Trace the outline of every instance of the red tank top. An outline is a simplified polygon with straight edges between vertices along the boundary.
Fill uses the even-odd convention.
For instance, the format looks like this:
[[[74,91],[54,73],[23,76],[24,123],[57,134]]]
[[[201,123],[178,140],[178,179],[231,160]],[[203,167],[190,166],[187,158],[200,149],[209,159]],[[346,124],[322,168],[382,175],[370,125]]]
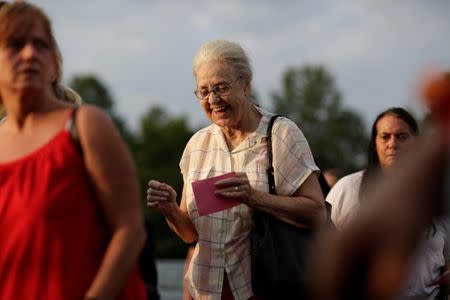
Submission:
[[[78,300],[82,299],[97,273],[109,240],[109,232],[97,201],[93,187],[88,178],[83,159],[75,144],[69,131],[62,130],[43,146],[37,150],[16,160],[0,164],[0,300],[15,299],[69,299]],[[118,299],[146,299],[145,287],[135,266]]]

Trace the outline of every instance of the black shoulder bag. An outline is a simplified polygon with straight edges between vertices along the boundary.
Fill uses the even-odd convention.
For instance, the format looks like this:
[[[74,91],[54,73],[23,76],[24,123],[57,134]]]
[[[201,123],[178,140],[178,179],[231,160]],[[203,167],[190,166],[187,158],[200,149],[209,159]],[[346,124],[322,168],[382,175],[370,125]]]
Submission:
[[[306,299],[305,290],[305,279],[307,279],[306,269],[309,262],[310,249],[313,241],[314,233],[312,230],[299,228],[279,220],[269,214],[259,211],[255,211],[253,215],[253,220],[256,226],[252,230],[250,235],[251,243],[251,272],[252,290],[258,299],[287,299],[293,296],[297,299]],[[273,123],[278,116],[274,115],[270,120],[267,131],[267,138],[269,165],[267,171],[268,176],[269,190],[271,194],[276,194],[274,176],[274,170],[272,164],[272,139],[271,134]]]

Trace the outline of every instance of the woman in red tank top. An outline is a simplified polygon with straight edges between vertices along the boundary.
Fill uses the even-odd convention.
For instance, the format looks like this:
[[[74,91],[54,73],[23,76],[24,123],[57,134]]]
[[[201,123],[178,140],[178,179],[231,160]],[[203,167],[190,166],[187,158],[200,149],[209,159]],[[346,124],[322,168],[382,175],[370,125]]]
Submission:
[[[65,101],[69,93],[60,86],[61,70],[60,55],[53,35],[48,17],[35,6],[22,1],[0,5],[0,107],[7,113],[7,118],[0,126],[0,299],[146,299],[145,288],[135,265],[145,239],[145,232],[139,199],[136,173],[131,157],[108,115],[96,107],[86,105],[80,106],[75,116],[73,104]],[[68,123],[75,124],[78,140],[66,129]],[[77,140],[82,150],[77,148]]]

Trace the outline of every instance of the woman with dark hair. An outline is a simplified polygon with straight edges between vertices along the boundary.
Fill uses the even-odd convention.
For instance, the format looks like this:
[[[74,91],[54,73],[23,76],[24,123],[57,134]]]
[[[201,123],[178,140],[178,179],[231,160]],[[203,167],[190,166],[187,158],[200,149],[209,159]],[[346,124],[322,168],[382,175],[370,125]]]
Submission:
[[[386,110],[377,116],[373,124],[368,150],[368,164],[366,169],[343,177],[331,190],[326,199],[332,206],[331,216],[338,229],[342,229],[359,211],[373,188],[372,179],[390,172],[397,163],[414,144],[415,139],[419,132],[417,123],[410,113],[402,108],[394,107]],[[436,283],[447,271],[446,260],[450,257],[450,253],[446,253],[448,246],[448,240],[449,224],[447,220],[438,219],[434,221],[423,234],[422,241],[417,249],[409,267],[409,272],[403,288],[398,299],[436,299],[441,287]]]
[[[419,132],[417,123],[410,113],[404,109],[399,107],[392,107],[379,114],[372,125],[371,135],[368,148],[367,169],[346,176],[340,179],[338,183],[332,188],[326,199],[332,206],[331,218],[338,228],[344,225],[358,209],[360,202],[365,196],[367,184],[374,175],[381,171],[389,171],[405,152],[410,148]]]
[[[373,124],[371,131],[371,136],[369,141],[367,157],[367,167],[363,173],[359,192],[362,199],[367,191],[366,192],[368,182],[373,175],[382,169],[388,169],[393,166],[393,165],[398,158],[398,154],[395,150],[391,151],[388,144],[384,142],[390,136],[387,134],[382,132],[380,137],[382,146],[377,148],[378,123],[386,117],[392,117],[383,121],[389,123],[394,119],[401,120],[409,129],[409,133],[398,134],[399,145],[406,141],[409,146],[410,136],[414,137],[418,136],[419,132],[418,124],[412,115],[404,109],[399,107],[393,107],[384,111],[378,115]]]

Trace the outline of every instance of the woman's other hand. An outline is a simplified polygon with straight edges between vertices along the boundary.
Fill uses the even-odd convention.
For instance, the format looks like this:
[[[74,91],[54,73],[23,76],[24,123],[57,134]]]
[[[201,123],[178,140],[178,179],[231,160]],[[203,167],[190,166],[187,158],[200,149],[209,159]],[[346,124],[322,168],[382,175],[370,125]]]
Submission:
[[[155,180],[151,180],[147,183],[149,187],[147,191],[147,207],[156,209],[162,212],[165,216],[172,214],[178,207],[176,200],[177,194],[175,190],[169,185]]]
[[[251,186],[248,179],[246,173],[242,172],[237,172],[235,176],[217,181],[214,185],[218,188],[215,192],[216,195],[227,198],[232,198],[237,199],[241,202],[250,206],[252,206],[255,190]]]
[[[179,207],[176,201],[177,197],[177,193],[170,185],[155,180],[151,180],[148,182],[147,199],[147,207],[159,210],[165,216],[170,228],[184,241],[187,243],[192,243],[198,239],[198,234],[187,212],[187,207],[185,193],[185,188],[183,188],[180,204]]]

